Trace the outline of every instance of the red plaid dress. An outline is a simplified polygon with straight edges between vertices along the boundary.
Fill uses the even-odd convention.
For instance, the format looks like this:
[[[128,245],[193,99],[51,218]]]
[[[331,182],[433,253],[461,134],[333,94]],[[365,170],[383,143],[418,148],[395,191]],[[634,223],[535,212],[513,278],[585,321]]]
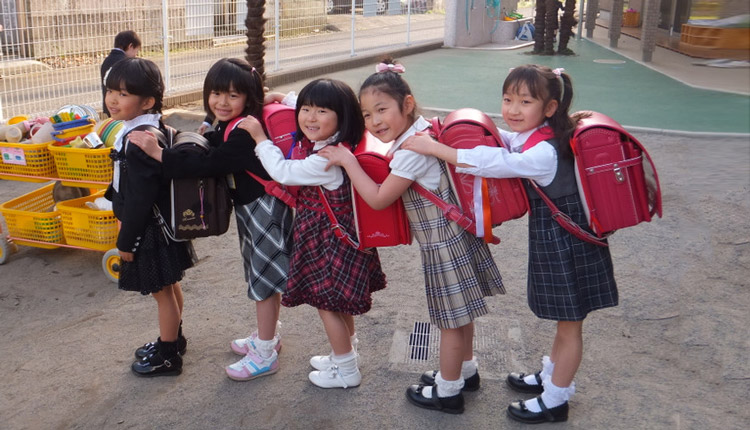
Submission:
[[[282,297],[282,304],[287,307],[308,304],[318,309],[356,315],[366,313],[371,307],[371,293],[386,287],[385,275],[382,271],[377,251],[373,249],[368,253],[356,250],[335,236],[328,218],[321,202],[317,186],[300,187],[297,199],[297,211],[293,228],[293,249],[290,264],[287,291]],[[356,237],[350,182],[345,173],[343,184],[335,190],[322,189],[339,222],[352,237]]]

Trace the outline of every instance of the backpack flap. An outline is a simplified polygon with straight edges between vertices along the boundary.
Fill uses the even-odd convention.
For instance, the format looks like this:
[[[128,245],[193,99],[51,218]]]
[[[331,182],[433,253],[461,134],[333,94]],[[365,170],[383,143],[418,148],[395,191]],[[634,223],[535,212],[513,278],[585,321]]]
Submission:
[[[398,199],[385,209],[377,210],[372,209],[352,186],[352,200],[355,216],[355,222],[361,248],[396,246],[402,244],[412,244],[412,239],[411,231],[402,199]],[[393,143],[384,143],[366,131],[362,139],[355,149],[353,153],[366,174],[378,184],[382,184],[390,173],[389,163],[391,159],[390,149]]]
[[[281,149],[286,159],[292,159],[291,151],[294,146],[297,127],[295,113],[295,109],[280,103],[270,103],[263,106],[263,123],[266,129],[267,134],[274,144]]]
[[[176,178],[171,181],[170,190],[171,212],[169,222],[174,240],[188,240],[203,237],[221,235],[228,230],[233,206],[229,193],[229,189],[224,177],[187,177],[185,178]],[[209,149],[208,141],[198,133],[186,132],[181,132],[175,136],[171,147],[175,150],[203,154],[208,153]]]
[[[575,157],[577,178],[580,194],[589,218],[589,225],[600,238],[620,228],[632,226],[645,221],[650,221],[653,215],[662,213],[660,187],[653,162],[641,144],[617,122],[605,115],[594,112],[586,112],[589,116],[580,120],[570,142]]]
[[[448,165],[449,175],[454,192],[461,208],[469,217],[476,221],[476,236],[491,239],[491,228],[511,219],[519,218],[528,212],[528,201],[524,186],[519,178],[506,179],[482,178],[467,174],[457,173],[453,165]],[[452,112],[444,119],[437,139],[442,143],[457,149],[468,149],[481,145],[496,147],[504,145],[496,126],[490,117],[477,109],[465,108]]]

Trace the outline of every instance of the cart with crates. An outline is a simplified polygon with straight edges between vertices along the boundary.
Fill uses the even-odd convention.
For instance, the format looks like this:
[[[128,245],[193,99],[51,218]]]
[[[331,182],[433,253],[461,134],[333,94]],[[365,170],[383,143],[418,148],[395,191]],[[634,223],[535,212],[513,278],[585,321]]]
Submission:
[[[63,185],[93,189],[90,196],[56,202],[53,198],[54,183],[45,185],[38,189],[0,204],[0,211],[7,225],[7,233],[0,227],[0,264],[4,264],[18,245],[50,249],[62,247],[103,252],[102,267],[107,278],[116,283],[119,278],[120,257],[116,245],[119,228],[118,221],[111,210],[101,210],[90,207],[93,202],[104,194],[103,190],[110,182],[112,175],[112,162],[109,156],[110,148],[106,147],[96,149],[59,146],[61,142],[54,141],[40,144],[0,142],[0,179],[33,182],[61,181]],[[60,134],[64,142],[92,131],[92,126],[68,131],[67,135]]]

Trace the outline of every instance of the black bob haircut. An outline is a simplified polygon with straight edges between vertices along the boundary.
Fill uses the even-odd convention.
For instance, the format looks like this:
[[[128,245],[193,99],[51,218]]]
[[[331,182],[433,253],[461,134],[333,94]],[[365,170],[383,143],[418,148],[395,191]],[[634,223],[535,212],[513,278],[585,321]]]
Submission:
[[[117,91],[124,89],[131,94],[143,97],[153,97],[155,101],[154,105],[149,111],[149,113],[160,113],[162,109],[163,99],[165,88],[161,73],[157,65],[148,59],[137,58],[126,58],[119,61],[108,71],[105,77],[105,85],[107,89]]]
[[[204,109],[209,115],[213,115],[210,109],[208,101],[212,91],[223,92],[228,92],[233,89],[236,93],[247,95],[246,103],[242,115],[251,115],[260,120],[262,119],[262,113],[264,93],[262,76],[244,60],[236,58],[223,58],[216,62],[209,70],[204,80],[203,97]]]
[[[324,78],[311,81],[301,90],[297,100],[295,114],[298,119],[301,106],[314,106],[331,110],[336,112],[339,132],[339,141],[348,143],[353,151],[361,139],[365,130],[364,121],[356,94],[346,83],[338,80]],[[297,129],[297,140],[301,139],[304,135],[298,124]]]

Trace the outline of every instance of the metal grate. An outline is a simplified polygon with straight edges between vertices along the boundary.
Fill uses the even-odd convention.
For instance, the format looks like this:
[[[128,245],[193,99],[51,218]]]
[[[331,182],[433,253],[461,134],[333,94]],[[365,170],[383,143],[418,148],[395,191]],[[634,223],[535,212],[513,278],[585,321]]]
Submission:
[[[430,348],[431,340],[430,335],[432,331],[431,328],[431,324],[426,322],[415,322],[413,330],[409,337],[409,344],[410,350],[409,359],[414,360],[426,361],[430,356]],[[438,338],[436,343],[439,344],[439,330],[435,330],[434,332]]]

